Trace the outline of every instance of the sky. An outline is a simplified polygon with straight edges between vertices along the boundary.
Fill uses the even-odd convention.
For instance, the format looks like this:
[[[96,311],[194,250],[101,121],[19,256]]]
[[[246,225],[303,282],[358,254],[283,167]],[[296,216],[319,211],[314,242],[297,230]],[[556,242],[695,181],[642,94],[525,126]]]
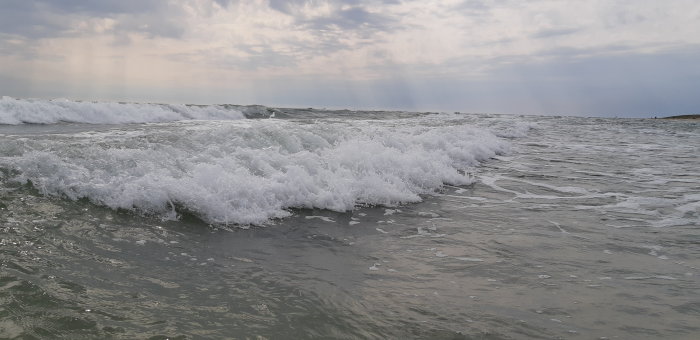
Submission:
[[[214,103],[253,104],[281,107],[300,107],[597,116],[645,117],[700,113],[700,0],[441,0],[178,0],[0,0],[0,95],[22,98],[64,98],[80,100],[185,103],[209,104]]]

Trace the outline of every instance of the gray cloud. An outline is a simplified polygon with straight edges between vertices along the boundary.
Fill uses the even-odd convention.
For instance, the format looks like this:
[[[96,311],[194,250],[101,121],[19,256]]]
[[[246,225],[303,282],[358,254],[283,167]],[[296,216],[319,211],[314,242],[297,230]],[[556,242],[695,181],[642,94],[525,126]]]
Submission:
[[[398,29],[398,20],[386,14],[369,11],[367,5],[394,5],[402,3],[397,0],[267,0],[269,8],[286,15],[292,19],[296,29],[306,32],[316,37],[312,40],[289,40],[284,52],[277,51],[266,46],[261,53],[246,51],[246,46],[236,45],[236,49],[249,52],[250,57],[231,57],[229,61],[222,58],[212,58],[213,62],[224,67],[234,68],[238,65],[247,69],[256,69],[271,66],[293,66],[303,59],[309,59],[317,55],[325,55],[344,50],[351,50],[380,42],[376,36],[378,32],[390,32]],[[330,11],[324,15],[316,15],[309,17],[306,10],[315,6],[323,6]],[[212,0],[223,8],[228,8],[241,0]]]
[[[77,0],[63,0],[59,1],[47,0],[24,0],[29,4],[34,4],[34,8],[43,7],[51,10],[69,13],[84,13],[92,15],[102,16],[112,14],[130,13],[130,14],[156,11],[164,7],[164,2],[159,0],[131,0],[109,1]],[[17,0],[11,0],[11,2],[17,2]]]
[[[487,5],[484,1],[480,0],[465,0],[455,6],[455,9],[461,10],[465,10],[471,12],[484,12],[490,10],[491,6]]]
[[[306,5],[315,6],[328,3],[332,5],[340,7],[340,6],[345,5],[355,6],[359,4],[359,0],[326,0],[328,1],[320,0],[269,0],[269,6],[273,9],[289,15],[296,15],[297,9]]]
[[[97,19],[110,18],[118,21],[113,33],[139,32],[152,36],[179,37],[184,31],[177,21],[180,11],[175,7],[169,7],[166,2],[155,0],[131,0],[109,1],[73,0],[52,1],[48,0],[5,0],[0,5],[0,33],[17,36],[28,39],[36,39],[58,37],[72,34],[74,20],[83,19]]]
[[[113,0],[107,1],[79,0],[5,0],[0,3],[0,35],[4,34],[31,40],[59,37],[86,33],[74,31],[74,22],[87,19],[114,19],[116,23],[111,31],[121,42],[129,41],[124,36],[129,33],[136,32],[152,37],[181,38],[186,31],[180,19],[184,16],[182,7],[160,0]],[[371,13],[364,8],[360,0],[335,0],[327,1],[305,0],[269,0],[270,8],[291,16],[300,28],[312,31],[320,40],[337,40],[340,36],[352,32],[368,38],[374,32],[382,30],[390,30],[395,20],[381,13]],[[300,14],[300,9],[306,6],[319,6],[323,4],[330,4],[333,10],[328,16],[307,18]],[[212,4],[225,8],[241,0],[211,0]],[[397,4],[397,0],[385,0],[373,2],[383,4]],[[331,45],[326,41],[322,45]],[[334,48],[343,47],[336,44]]]
[[[324,30],[338,28],[342,30],[384,30],[390,28],[390,23],[394,21],[390,18],[381,14],[371,13],[360,7],[352,7],[347,9],[339,10],[329,16],[317,19],[310,20],[305,22],[308,27],[319,30]]]
[[[0,6],[0,33],[8,35],[14,35],[32,39],[56,35],[56,31],[63,31],[66,27],[65,23],[56,20],[52,20],[47,14],[37,9],[39,3],[35,3],[31,1],[19,1],[11,0],[2,3]]]
[[[392,26],[397,20],[381,13],[373,13],[366,10],[364,4],[358,0],[312,1],[306,0],[269,0],[269,4],[270,8],[286,14],[292,16],[298,24],[305,28],[318,31],[339,30],[364,32],[382,30],[390,30]],[[309,18],[305,18],[299,13],[299,9],[306,5],[317,6],[323,4],[330,4],[333,9],[330,14],[322,17]],[[394,0],[385,0],[377,2],[384,5],[397,4],[401,2]]]
[[[575,28],[559,28],[557,29],[548,29],[542,30],[532,35],[532,38],[540,39],[543,38],[548,38],[568,35],[576,33],[582,30],[581,29]]]

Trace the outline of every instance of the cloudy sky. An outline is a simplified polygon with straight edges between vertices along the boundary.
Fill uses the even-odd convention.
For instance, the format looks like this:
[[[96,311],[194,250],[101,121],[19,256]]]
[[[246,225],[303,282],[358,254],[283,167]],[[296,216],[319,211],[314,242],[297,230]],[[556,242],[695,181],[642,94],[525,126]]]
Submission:
[[[689,0],[315,0],[0,0],[0,96],[158,102],[262,104],[272,106],[386,109],[637,117],[700,113],[700,1]]]

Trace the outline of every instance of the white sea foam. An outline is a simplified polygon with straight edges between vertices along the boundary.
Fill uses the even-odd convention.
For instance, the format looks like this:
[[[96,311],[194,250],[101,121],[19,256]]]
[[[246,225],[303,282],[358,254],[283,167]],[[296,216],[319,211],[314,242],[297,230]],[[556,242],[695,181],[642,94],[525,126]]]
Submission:
[[[485,129],[474,128],[446,118],[433,117],[380,121],[322,121],[311,124],[282,120],[202,121],[133,126],[126,132],[124,127],[101,133],[41,136],[16,139],[0,146],[0,166],[14,170],[20,181],[30,181],[43,193],[72,199],[87,198],[96,203],[116,209],[133,209],[167,216],[175,209],[194,213],[209,223],[261,224],[271,219],[290,216],[289,208],[315,208],[346,211],[363,204],[393,206],[401,203],[421,201],[420,195],[432,193],[443,184],[464,185],[472,182],[470,175],[464,172],[487,158],[507,151],[508,144]]]
[[[61,122],[100,124],[114,124],[164,122],[184,120],[219,120],[242,119],[246,117],[240,111],[215,105],[200,106],[192,105],[120,103],[114,102],[81,102],[62,99],[48,100],[17,99],[5,96],[0,99],[0,124],[15,125],[26,123],[43,124],[51,124]]]
[[[457,257],[455,258],[461,261],[474,262],[484,262],[484,260],[479,258],[467,257]]]
[[[327,222],[331,223],[335,223],[336,222],[332,219],[328,217],[322,216],[307,216],[304,218],[309,219],[318,219]]]

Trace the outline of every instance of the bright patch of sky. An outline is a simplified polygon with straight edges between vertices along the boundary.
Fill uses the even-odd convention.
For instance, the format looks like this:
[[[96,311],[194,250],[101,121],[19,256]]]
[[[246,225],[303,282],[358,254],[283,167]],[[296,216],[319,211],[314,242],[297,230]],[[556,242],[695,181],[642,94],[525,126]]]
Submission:
[[[546,0],[330,0],[186,0],[176,1],[154,0],[5,0],[0,3],[0,96],[167,102],[258,104],[277,106],[422,110],[604,116],[646,116],[700,113],[700,100],[696,93],[700,85],[700,3],[696,0],[576,0],[568,1]]]

